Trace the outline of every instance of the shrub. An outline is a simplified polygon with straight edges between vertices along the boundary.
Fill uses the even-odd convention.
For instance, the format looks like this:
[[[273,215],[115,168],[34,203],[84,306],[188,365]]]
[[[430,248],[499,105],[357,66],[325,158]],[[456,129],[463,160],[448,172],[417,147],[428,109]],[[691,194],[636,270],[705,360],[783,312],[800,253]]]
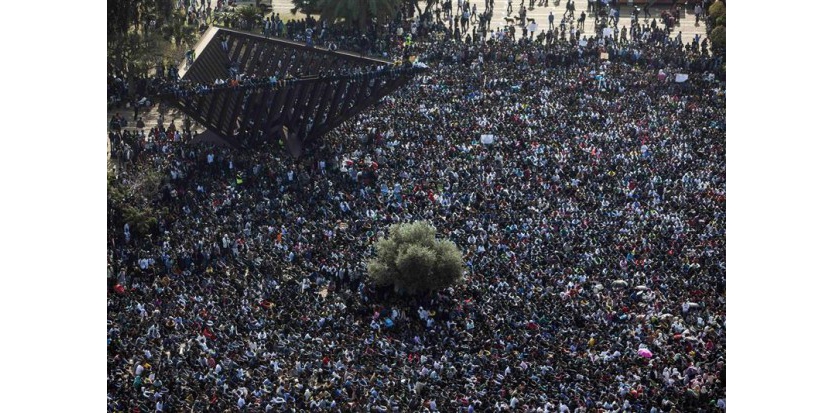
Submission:
[[[718,26],[711,30],[709,34],[709,39],[712,45],[713,51],[724,51],[726,46],[726,30],[724,26]]]
[[[724,18],[725,22],[726,11],[725,4],[719,0],[714,3],[708,8],[708,16],[714,24],[718,18]]]
[[[137,171],[133,181],[123,182],[116,178],[112,170],[108,170],[107,178],[107,197],[109,213],[108,217],[114,219],[117,227],[121,227],[125,222],[130,225],[131,233],[140,236],[152,234],[156,230],[158,223],[157,215],[161,211],[152,205],[151,201],[159,197],[165,175],[160,172],[152,170]]]
[[[396,291],[410,294],[441,289],[453,285],[461,280],[463,273],[462,253],[452,241],[436,239],[436,229],[429,223],[421,220],[413,223],[397,224],[390,226],[388,237],[382,237],[375,242],[376,257],[368,262],[368,272],[370,280],[378,286],[393,286]]]

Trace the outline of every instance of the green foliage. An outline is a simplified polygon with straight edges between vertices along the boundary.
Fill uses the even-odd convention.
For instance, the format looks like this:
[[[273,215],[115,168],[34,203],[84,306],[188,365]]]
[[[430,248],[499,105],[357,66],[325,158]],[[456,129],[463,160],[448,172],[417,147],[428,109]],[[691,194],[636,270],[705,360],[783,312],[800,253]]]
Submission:
[[[144,34],[135,31],[131,31],[122,35],[113,37],[108,37],[107,47],[108,69],[131,75],[135,75],[140,76],[146,73],[162,56],[162,51],[166,41],[160,33]]]
[[[711,43],[713,53],[724,53],[726,45],[726,9],[723,1],[717,0],[708,8],[708,18],[712,28],[708,34],[708,37]]]
[[[156,218],[151,210],[147,208],[141,208],[131,205],[125,205],[123,210],[121,211],[123,220],[130,225],[131,232],[140,235],[146,235],[150,234],[158,224],[157,218]]]
[[[137,20],[139,14],[139,10],[135,0],[131,1],[117,0],[108,0],[107,11],[107,28],[108,40],[127,32],[131,24]]]
[[[142,21],[156,20],[160,26],[170,21],[174,13],[174,0],[108,0],[107,9],[107,25],[108,41],[127,34],[132,26],[137,29]]]
[[[149,2],[153,5],[151,6],[153,9],[152,14],[162,23],[167,22],[173,14],[174,8],[174,0],[153,0]],[[148,0],[142,0],[148,3]]]
[[[162,28],[162,32],[165,39],[173,40],[177,47],[184,45],[190,45],[196,42],[197,38],[197,32],[196,28],[185,24],[185,15],[180,12],[178,12],[174,18]]]
[[[252,5],[245,5],[247,6],[237,7],[236,10],[237,17],[243,21],[245,29],[250,29],[254,28],[255,24],[261,19],[261,14],[260,10],[256,7]]]
[[[165,175],[160,172],[151,170],[143,171],[131,182],[120,181],[110,169],[107,176],[107,195],[108,207],[116,221],[117,227],[126,223],[130,224],[131,232],[140,235],[147,235],[153,232],[158,223],[152,201],[159,196]]]
[[[710,6],[708,10],[708,16],[712,23],[716,23],[718,18],[723,18],[725,23],[726,10],[725,5],[722,1],[718,0]]]
[[[411,294],[445,288],[460,281],[463,274],[463,262],[461,253],[454,243],[448,240],[436,240],[436,230],[431,224],[424,221],[418,221],[413,223],[397,224],[390,226],[388,237],[382,237],[375,242],[376,258],[370,260],[367,266],[370,279],[378,286],[393,286],[397,291]]]
[[[726,43],[726,30],[724,26],[718,26],[711,30],[709,34],[709,39],[712,45],[712,50],[719,52],[725,51]]]
[[[395,17],[401,6],[403,0],[356,0],[352,1],[332,0],[318,0],[318,4],[321,11],[321,17],[326,20],[333,22],[343,20],[345,24],[357,27],[364,31],[374,18],[378,24]]]
[[[180,13],[174,13],[174,0],[109,0],[108,4],[107,37],[107,47],[108,69],[110,73],[126,74],[130,77],[143,76],[172,48],[172,40],[177,46],[194,42],[196,38],[196,29],[183,24],[184,16]],[[150,31],[142,29],[142,23],[146,24],[154,19],[160,30]]]

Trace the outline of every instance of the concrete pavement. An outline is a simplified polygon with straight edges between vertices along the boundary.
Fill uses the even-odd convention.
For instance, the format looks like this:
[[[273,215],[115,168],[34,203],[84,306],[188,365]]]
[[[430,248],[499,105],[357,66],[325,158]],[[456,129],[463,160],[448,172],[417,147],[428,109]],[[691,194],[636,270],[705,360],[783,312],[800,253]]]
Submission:
[[[555,17],[556,26],[567,11],[567,0],[557,2],[550,0],[548,6],[537,6],[539,0],[535,0],[535,7],[527,9],[527,18],[534,18],[540,30],[546,30],[548,26],[548,16],[551,10]],[[689,9],[681,9],[681,20],[674,33],[682,30],[682,37],[684,42],[688,43],[694,38],[695,34],[700,34],[701,39],[705,37],[705,23],[695,24],[693,1]],[[293,6],[291,0],[272,0],[273,11],[280,14],[283,20],[304,18],[303,14],[292,15],[290,11]],[[496,29],[505,26],[506,11],[509,0],[495,0],[495,10],[491,23],[491,28]],[[621,0],[619,30],[623,26],[630,28],[630,14],[634,7],[627,5],[629,1]],[[655,6],[650,9],[651,17],[657,19],[657,23],[661,24],[660,15],[663,10],[670,9],[666,6]],[[585,33],[595,33],[594,16],[587,12],[588,16],[585,23]],[[577,19],[582,10],[588,10],[588,0],[576,0],[576,7],[575,16]],[[486,0],[469,0],[472,6],[476,5],[478,13],[482,13],[485,9]],[[519,17],[518,12],[520,8],[520,0],[513,0],[513,12],[511,17]],[[452,11],[456,13],[457,0],[452,0],[453,7]],[[529,7],[529,0],[524,0],[525,6]],[[424,11],[424,0],[421,5]],[[641,22],[644,15],[640,15]],[[520,36],[518,31],[515,36]]]

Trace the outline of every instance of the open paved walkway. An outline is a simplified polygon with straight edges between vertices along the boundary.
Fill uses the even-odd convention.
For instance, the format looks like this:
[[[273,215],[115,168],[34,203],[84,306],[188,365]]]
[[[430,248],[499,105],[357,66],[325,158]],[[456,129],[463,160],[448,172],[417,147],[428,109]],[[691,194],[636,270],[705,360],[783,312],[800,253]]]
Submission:
[[[527,10],[527,18],[534,18],[540,30],[547,30],[548,16],[551,10],[556,17],[555,24],[559,23],[561,18],[566,12],[567,0],[560,0],[557,5],[555,1],[550,0],[549,7],[536,7]],[[689,43],[698,32],[701,38],[705,38],[705,23],[695,24],[694,8],[693,1],[689,8],[681,10],[681,20],[675,31],[682,31],[683,42]],[[292,15],[290,11],[293,7],[291,0],[272,0],[273,11],[280,14],[283,20],[299,18],[304,18],[303,14]],[[495,11],[491,23],[493,29],[502,27],[506,24],[505,20],[508,0],[495,0]],[[633,7],[627,5],[629,1],[623,0],[620,7],[620,30],[623,25],[630,28],[630,15]],[[663,10],[668,10],[669,6],[655,6],[650,9],[651,16],[657,18],[657,23],[661,24],[660,15]],[[588,0],[577,0],[575,16],[577,19],[582,10],[588,10]],[[585,33],[593,33],[595,29],[593,16],[589,12],[585,25]],[[477,5],[477,13],[482,13],[485,9],[486,0],[470,0],[471,5]],[[513,0],[513,10],[512,17],[517,18],[520,7],[520,0]],[[453,10],[455,13],[457,0],[452,0]],[[525,6],[529,5],[528,0],[524,0]],[[640,14],[640,22],[644,16]],[[212,5],[217,1],[213,0]]]

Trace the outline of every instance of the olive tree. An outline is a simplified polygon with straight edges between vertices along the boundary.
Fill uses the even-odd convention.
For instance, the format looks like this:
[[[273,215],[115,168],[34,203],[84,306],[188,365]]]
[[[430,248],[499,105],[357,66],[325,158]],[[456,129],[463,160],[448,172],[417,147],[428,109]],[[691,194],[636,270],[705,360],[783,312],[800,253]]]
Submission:
[[[424,220],[411,223],[395,224],[390,227],[387,236],[379,238],[374,244],[376,258],[371,259],[367,265],[369,277],[377,286],[393,286],[396,291],[410,294],[441,289],[453,285],[462,279],[464,265],[461,252],[452,241],[436,239],[436,228]]]

